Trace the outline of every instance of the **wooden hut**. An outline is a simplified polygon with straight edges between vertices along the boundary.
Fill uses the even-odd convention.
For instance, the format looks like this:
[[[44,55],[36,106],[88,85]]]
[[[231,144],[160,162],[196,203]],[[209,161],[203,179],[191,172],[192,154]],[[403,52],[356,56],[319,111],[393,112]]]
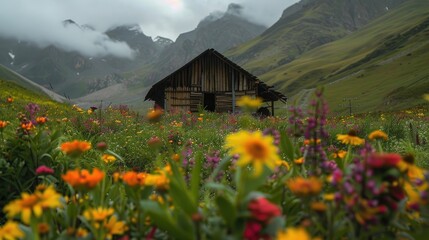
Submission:
[[[200,106],[209,111],[220,112],[230,112],[234,113],[237,109],[236,104],[236,99],[242,96],[246,95],[263,98],[261,99],[271,107],[271,114],[274,115],[274,102],[279,101],[286,103],[287,99],[284,95],[276,91],[242,68],[213,49],[208,49],[176,71],[172,73],[152,86],[144,99],[155,101],[155,104],[167,110],[178,108],[188,111],[196,112]]]

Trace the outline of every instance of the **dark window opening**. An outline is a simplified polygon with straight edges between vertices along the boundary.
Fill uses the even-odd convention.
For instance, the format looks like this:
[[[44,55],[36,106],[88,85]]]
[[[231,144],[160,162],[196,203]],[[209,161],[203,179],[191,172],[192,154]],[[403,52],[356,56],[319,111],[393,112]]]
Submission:
[[[204,97],[203,95],[204,101],[204,108],[207,112],[208,111],[214,112],[216,107],[216,98],[214,93],[204,93]]]

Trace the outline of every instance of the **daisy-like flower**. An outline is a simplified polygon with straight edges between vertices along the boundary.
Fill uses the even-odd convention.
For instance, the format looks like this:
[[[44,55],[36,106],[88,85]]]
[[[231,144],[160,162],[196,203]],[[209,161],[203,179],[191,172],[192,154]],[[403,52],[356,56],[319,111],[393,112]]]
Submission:
[[[240,166],[252,165],[254,169],[254,173],[257,177],[262,172],[264,165],[273,170],[281,161],[278,154],[278,150],[274,143],[273,137],[268,135],[264,136],[261,131],[256,131],[252,133],[245,131],[242,131],[228,135],[226,138],[225,148],[229,149],[229,154],[232,156],[238,154],[239,158],[236,164]]]
[[[311,177],[307,179],[300,177],[295,178],[290,180],[286,183],[288,187],[291,191],[292,193],[298,196],[304,196],[302,197],[316,195],[321,192],[322,187],[322,183],[319,179],[315,177]]]
[[[337,140],[341,141],[344,144],[351,145],[355,145],[355,146],[364,144],[365,140],[357,136],[356,131],[354,130],[350,130],[348,134],[337,134]]]
[[[311,240],[311,237],[305,229],[301,227],[295,228],[296,227],[291,227],[279,232],[278,233],[276,237],[277,240]]]
[[[67,174],[62,175],[62,179],[73,187],[78,189],[82,188],[85,189],[89,189],[93,188],[100,182],[104,179],[104,172],[96,168],[94,168],[91,174],[87,169],[79,170],[81,169],[70,170],[65,173]]]
[[[387,141],[388,139],[388,135],[384,132],[380,130],[376,130],[372,132],[371,132],[368,137],[371,140],[375,140],[379,139]]]
[[[61,145],[61,149],[65,154],[70,156],[73,157],[77,157],[81,155],[83,153],[91,149],[91,143],[84,141],[75,140],[70,142],[65,142],[62,144]]]
[[[112,239],[113,235],[122,235],[126,230],[127,232],[127,227],[124,221],[118,221],[116,217],[117,216],[111,216],[109,220],[104,223],[104,227],[107,231],[106,236],[107,239]]]
[[[92,208],[85,211],[84,211],[83,215],[87,220],[92,221],[101,222],[103,221],[112,215],[113,215],[114,211],[114,209],[112,208],[107,208],[99,207],[97,208]]]
[[[108,154],[103,154],[101,158],[106,164],[115,162],[116,161],[116,157],[112,155]]]
[[[125,172],[122,177],[122,181],[127,185],[132,186],[130,187],[139,186],[144,186],[145,184],[145,180],[148,174],[147,173],[130,171],[129,172]]]
[[[255,110],[260,107],[262,103],[262,99],[260,98],[252,98],[249,96],[245,95],[237,100],[237,103],[236,101],[237,106],[241,107],[247,110]]]
[[[8,221],[2,226],[0,226],[0,239],[3,240],[3,239],[8,240],[19,239],[24,237],[25,236],[24,232],[20,229],[18,223],[17,223],[13,221]]]
[[[43,211],[47,209],[51,209],[56,208],[62,206],[60,201],[61,195],[57,193],[53,187],[50,186],[46,188],[41,188],[44,190],[36,190],[33,194],[23,193],[21,194],[21,198],[15,200],[6,205],[4,210],[10,218],[11,217],[21,214],[21,219],[24,223],[29,224],[30,222],[31,216],[39,217],[42,216]]]

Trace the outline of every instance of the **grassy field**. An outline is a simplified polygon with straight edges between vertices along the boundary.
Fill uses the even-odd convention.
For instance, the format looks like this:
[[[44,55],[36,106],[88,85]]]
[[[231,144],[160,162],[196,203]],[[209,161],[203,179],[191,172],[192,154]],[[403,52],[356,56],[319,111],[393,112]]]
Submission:
[[[2,183],[0,187],[0,238],[21,239],[107,239],[123,237],[133,239],[251,239],[255,238],[294,239],[300,236],[334,239],[366,239],[370,237],[387,238],[425,234],[429,212],[426,197],[429,192],[426,170],[429,166],[429,139],[428,102],[421,107],[400,111],[337,117],[327,117],[326,102],[321,91],[315,91],[308,97],[314,101],[305,111],[292,108],[287,116],[259,119],[246,112],[234,115],[203,112],[197,113],[152,111],[142,115],[123,105],[91,109],[57,103],[10,82],[0,81],[0,100],[0,179]]]

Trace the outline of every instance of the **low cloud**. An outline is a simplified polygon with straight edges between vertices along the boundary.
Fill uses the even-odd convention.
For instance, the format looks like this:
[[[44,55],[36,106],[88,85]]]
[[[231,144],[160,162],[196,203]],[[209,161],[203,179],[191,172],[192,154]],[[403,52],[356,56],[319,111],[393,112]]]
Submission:
[[[53,45],[68,51],[76,51],[86,56],[101,56],[112,55],[125,58],[133,58],[134,52],[127,44],[109,39],[103,32],[113,27],[130,24],[139,24],[146,35],[154,37],[159,35],[175,40],[180,33],[186,32],[194,29],[199,21],[213,12],[220,11],[224,12],[229,4],[234,2],[243,6],[242,13],[251,21],[270,26],[278,19],[285,8],[299,0],[269,0],[265,1],[257,0],[161,0],[157,1],[145,0],[75,0],[69,1],[47,0],[0,0],[0,37],[12,38],[33,43],[41,47]],[[87,24],[91,26],[96,30],[81,29],[70,25],[65,28],[62,22],[66,19],[71,19],[82,25]]]

